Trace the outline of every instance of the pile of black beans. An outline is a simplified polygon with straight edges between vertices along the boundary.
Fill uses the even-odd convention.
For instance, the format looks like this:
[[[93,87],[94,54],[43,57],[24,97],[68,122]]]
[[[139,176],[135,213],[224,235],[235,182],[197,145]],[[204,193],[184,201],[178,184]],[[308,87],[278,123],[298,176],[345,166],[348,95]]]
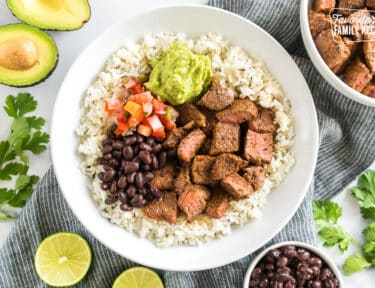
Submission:
[[[332,271],[321,258],[315,255],[306,249],[293,246],[285,246],[269,251],[260,261],[252,273],[249,287],[266,288],[335,288],[339,287],[339,281]]]
[[[152,171],[165,166],[168,156],[161,144],[163,140],[155,137],[145,137],[137,133],[127,136],[115,135],[116,126],[112,126],[108,132],[107,137],[102,143],[102,157],[97,159],[97,163],[103,166],[104,172],[99,172],[98,177],[101,181],[101,188],[109,193],[105,201],[106,205],[111,205],[119,201],[121,202],[120,209],[124,211],[130,211],[134,208],[140,208],[144,206],[149,202],[160,197],[160,192],[157,188],[152,186],[151,182],[154,176]]]

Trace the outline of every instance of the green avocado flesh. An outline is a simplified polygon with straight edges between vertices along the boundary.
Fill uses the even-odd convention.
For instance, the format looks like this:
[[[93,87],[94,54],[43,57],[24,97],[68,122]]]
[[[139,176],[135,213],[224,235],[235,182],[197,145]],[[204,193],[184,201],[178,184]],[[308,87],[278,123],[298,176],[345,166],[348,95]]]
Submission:
[[[151,65],[153,69],[150,75],[149,82],[145,83],[145,85],[153,94],[174,105],[182,104],[189,102],[193,102],[209,87],[213,73],[211,66],[211,62],[208,56],[196,54],[183,44],[175,42],[171,44],[160,60],[154,59],[151,60]]]
[[[17,18],[26,23],[41,29],[56,30],[75,30],[81,28],[85,22],[89,20],[91,13],[89,4],[87,0],[7,0],[8,7]]]
[[[9,24],[11,25],[0,26],[0,83],[12,86],[30,86],[42,81],[50,75],[56,66],[58,59],[58,50],[52,37],[46,33],[36,28],[23,24]]]

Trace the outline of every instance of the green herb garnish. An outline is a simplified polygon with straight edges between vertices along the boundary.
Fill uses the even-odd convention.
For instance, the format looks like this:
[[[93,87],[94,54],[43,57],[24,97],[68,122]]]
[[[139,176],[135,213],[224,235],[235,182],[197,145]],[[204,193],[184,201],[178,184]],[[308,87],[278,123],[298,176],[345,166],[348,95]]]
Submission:
[[[375,220],[375,170],[368,170],[363,174],[359,177],[357,187],[352,188],[352,193],[353,197],[357,200],[358,204],[360,207],[361,213],[364,219],[368,219]]]

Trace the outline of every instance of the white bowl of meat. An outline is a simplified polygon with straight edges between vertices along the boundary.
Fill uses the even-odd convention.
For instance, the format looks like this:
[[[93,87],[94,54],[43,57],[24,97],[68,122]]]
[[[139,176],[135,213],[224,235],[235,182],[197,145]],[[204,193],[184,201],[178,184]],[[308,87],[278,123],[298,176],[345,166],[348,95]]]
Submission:
[[[362,104],[375,107],[375,79],[372,78],[375,73],[375,36],[371,32],[375,27],[371,9],[375,9],[375,1],[363,0],[354,1],[348,0],[301,0],[300,15],[301,30],[304,43],[309,56],[315,66],[322,76],[337,90],[349,98]]]
[[[57,178],[66,199],[73,211],[86,228],[104,244],[125,257],[141,264],[168,270],[201,270],[228,264],[254,251],[273,237],[291,218],[300,204],[311,181],[317,157],[318,141],[318,125],[312,97],[300,71],[284,49],[268,34],[252,23],[236,15],[214,8],[193,5],[166,7],[147,12],[113,26],[85,50],[71,68],[62,85],[54,109],[52,131],[52,155]]]

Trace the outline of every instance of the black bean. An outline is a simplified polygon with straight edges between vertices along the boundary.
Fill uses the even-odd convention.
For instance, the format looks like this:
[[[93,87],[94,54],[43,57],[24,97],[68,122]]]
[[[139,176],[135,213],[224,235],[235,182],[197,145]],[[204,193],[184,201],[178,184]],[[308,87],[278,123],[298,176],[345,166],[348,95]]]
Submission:
[[[266,255],[265,260],[265,262],[270,263],[274,263],[275,261],[275,260],[272,256],[268,255]]]
[[[253,270],[252,274],[252,278],[253,276],[254,278],[259,276],[262,272],[262,270],[258,267],[257,267]]]
[[[133,136],[127,136],[124,140],[125,144],[127,145],[131,145],[137,142],[137,139],[135,135],[131,135]]]
[[[118,160],[114,158],[113,158],[109,160],[108,165],[114,168],[118,167],[120,164]]]
[[[111,169],[112,170],[109,170],[104,173],[103,180],[104,182],[108,182],[112,180],[115,176],[116,173],[115,170]]]
[[[117,158],[121,159],[122,157],[122,151],[118,150],[113,150],[112,155]]]
[[[155,144],[153,147],[152,151],[155,153],[157,153],[161,151],[162,149],[162,145],[160,144]]]
[[[151,137],[147,137],[146,143],[149,145],[153,145],[155,142],[155,141],[154,137],[150,136]]]
[[[324,287],[327,288],[335,288],[335,286],[331,279],[329,278],[330,279],[326,279],[324,282]]]
[[[296,250],[294,249],[285,249],[283,252],[284,255],[289,258],[293,258],[298,256],[298,254]]]
[[[99,174],[98,172],[98,177],[101,181],[105,181],[104,180],[105,173],[104,172],[100,172]]]
[[[119,199],[121,203],[127,203],[128,199],[128,197],[126,193],[122,192],[120,193],[118,193],[118,199]]]
[[[107,146],[103,146],[101,150],[101,151],[104,155],[107,154],[111,153],[113,149],[114,148],[110,145],[105,145]]]
[[[110,186],[110,190],[109,188],[111,194],[116,194],[117,192],[117,185],[116,181],[113,181]]]
[[[135,183],[135,180],[136,172],[131,172],[133,173],[129,173],[127,176],[127,182],[131,184]]]
[[[104,165],[106,166],[103,166],[104,171],[109,171],[114,169],[110,166],[108,165]]]
[[[321,271],[319,270],[321,269],[315,266],[311,267],[312,270],[314,275],[318,276],[319,274],[320,276]]]
[[[148,190],[146,195],[146,199],[149,201],[155,200],[154,199],[154,197],[150,190]]]
[[[277,269],[277,273],[284,273],[291,274],[291,270],[290,268],[286,266],[287,267],[279,268]]]
[[[309,262],[312,265],[310,266],[315,266],[319,268],[322,267],[322,260],[320,258],[316,257],[312,257]]]
[[[112,145],[113,141],[112,139],[106,139],[102,141],[102,145],[103,147],[107,145]]]
[[[125,203],[124,203],[120,205],[120,209],[123,211],[128,212],[132,210],[133,208],[127,204]]]
[[[259,284],[259,287],[262,288],[267,288],[268,286],[268,282],[267,278],[264,278],[264,280],[263,278]]]
[[[98,165],[106,165],[107,161],[102,157],[101,157],[97,159],[96,162]]]
[[[271,250],[268,254],[275,259],[278,259],[281,255],[282,254],[280,250],[276,249],[272,249],[274,250]]]
[[[113,142],[112,147],[117,150],[121,150],[124,146],[124,142],[120,140],[117,140]]]
[[[108,183],[103,183],[105,182],[101,183],[101,185],[100,185],[102,190],[106,190],[105,191],[109,189],[109,187]]]
[[[290,275],[285,273],[280,273],[282,274],[277,274],[275,279],[277,280],[275,281],[285,282],[289,281],[294,283],[296,282],[295,278]]]
[[[152,170],[150,169],[152,169],[150,165],[142,164],[141,165],[141,170],[147,172]]]
[[[310,253],[304,249],[299,249],[297,250],[298,254],[298,259],[302,262],[308,261],[310,257]]]
[[[117,184],[118,187],[121,188],[125,188],[127,184],[127,181],[126,176],[122,176],[120,177],[119,178]]]
[[[282,258],[281,256],[277,262],[277,266],[279,267],[283,267],[287,266],[288,262],[288,258],[284,256]]]
[[[104,154],[104,159],[108,161],[108,160],[112,159],[113,155],[112,157],[112,154],[106,154],[105,156]]]
[[[124,167],[123,169],[125,174],[127,174],[138,171],[139,169],[139,165],[140,167],[139,163],[135,162],[128,162]]]
[[[150,182],[154,177],[153,173],[151,172],[146,172],[145,174],[144,172],[144,177],[146,182]]]
[[[112,139],[115,138],[116,134],[115,136],[114,132],[115,131],[117,127],[116,125],[112,125],[108,131],[107,134],[108,138]]]
[[[139,194],[137,194],[131,199],[130,204],[134,207],[139,208],[144,206],[147,203],[144,200],[143,196]]]
[[[155,155],[153,155],[152,158],[152,167],[155,171],[156,170],[159,168],[159,164],[158,157]]]
[[[158,158],[159,162],[159,167],[161,168],[165,166],[166,164],[167,159],[167,155],[166,151],[161,151],[159,154]]]
[[[143,196],[146,196],[147,194],[147,190],[144,188],[139,188],[138,191],[139,194]]]
[[[295,288],[296,286],[295,282],[294,284],[289,282],[285,284],[285,288]]]
[[[321,281],[317,280],[315,281],[313,281],[311,287],[314,288],[321,288],[322,286],[322,285]]]
[[[134,152],[132,147],[131,146],[127,146],[123,148],[122,153],[125,159],[130,161],[131,160],[132,160],[134,156]]]
[[[135,183],[137,188],[143,188],[145,183],[145,181],[144,176],[142,172],[137,172],[135,178]]]
[[[273,271],[275,267],[274,266],[273,264],[269,263],[265,265],[264,269],[268,271]]]
[[[142,160],[144,164],[149,165],[151,165],[152,161],[152,158],[149,152],[144,150],[143,150],[139,152],[138,157]]]
[[[137,191],[136,187],[133,185],[128,185],[126,189],[126,192],[128,196],[129,197],[131,198],[135,196]]]
[[[326,268],[321,271],[320,280],[325,280],[331,277],[332,277],[332,271],[331,273],[330,269]]]
[[[151,146],[143,142],[143,144],[142,142],[139,146],[141,150],[151,151],[153,150]]]
[[[142,143],[144,141],[144,137],[138,134],[136,136],[136,142],[138,143]]]
[[[134,154],[137,155],[138,155],[138,154],[140,151],[140,147],[139,146],[135,146],[134,150]]]
[[[157,187],[151,186],[150,190],[152,194],[155,198],[159,198],[161,196],[161,192],[160,191]]]
[[[105,199],[105,204],[107,205],[111,205],[117,202],[117,197],[114,196],[110,196]]]
[[[140,164],[142,163],[142,160],[137,156],[133,158],[132,162],[136,162]]]

